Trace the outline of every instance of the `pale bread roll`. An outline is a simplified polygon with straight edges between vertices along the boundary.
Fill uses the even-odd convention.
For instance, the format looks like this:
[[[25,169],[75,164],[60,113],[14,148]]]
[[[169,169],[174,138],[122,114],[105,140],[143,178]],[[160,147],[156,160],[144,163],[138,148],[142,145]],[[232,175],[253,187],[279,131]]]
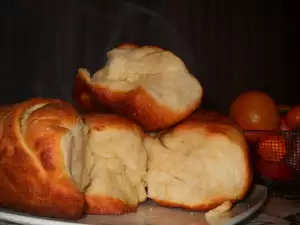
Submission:
[[[136,211],[139,203],[146,200],[145,182],[144,181],[146,174],[146,162],[147,158],[146,151],[143,145],[144,134],[140,127],[127,119],[113,114],[89,114],[84,117],[85,124],[89,129],[86,145],[86,149],[85,166],[86,164],[85,174],[89,174],[89,179],[85,189],[85,198],[87,205],[87,212],[90,214],[122,214]]]
[[[148,187],[148,197],[161,205],[173,207],[180,207],[193,210],[210,210],[223,204],[240,200],[244,197],[252,181],[252,175],[250,167],[247,146],[242,131],[228,120],[215,114],[197,113],[172,129],[161,133],[154,137],[149,136],[144,139],[145,146],[148,153],[148,172],[146,180]]]
[[[106,66],[91,76],[89,72],[84,69],[80,69],[77,76],[77,80],[83,81],[91,88],[98,98],[99,102],[112,110],[116,113],[123,115],[134,120],[147,131],[154,131],[168,128],[189,116],[199,105],[203,94],[202,87],[196,78],[190,74],[182,60],[169,51],[161,49],[157,47],[149,46],[139,47],[131,45],[124,45],[112,50],[107,55],[108,61]]]

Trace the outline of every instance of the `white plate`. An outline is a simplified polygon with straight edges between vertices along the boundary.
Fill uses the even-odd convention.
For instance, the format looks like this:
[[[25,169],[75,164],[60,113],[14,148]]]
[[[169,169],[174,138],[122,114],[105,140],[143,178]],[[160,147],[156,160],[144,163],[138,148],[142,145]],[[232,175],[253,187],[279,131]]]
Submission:
[[[208,221],[204,218],[204,213],[188,212],[183,210],[166,208],[159,206],[152,201],[148,201],[142,204],[141,205],[136,213],[120,216],[88,216],[76,222],[71,222],[51,219],[49,218],[35,217],[27,214],[17,213],[4,209],[0,209],[0,220],[16,223],[30,225],[39,225],[43,224],[56,225],[78,225],[86,224],[93,225],[91,224],[100,225],[204,225],[208,224],[219,225],[232,225],[238,223],[252,215],[255,212],[262,206],[267,197],[267,188],[256,184],[251,192],[245,200],[235,205],[231,211],[222,215],[222,216],[213,218]],[[0,224],[4,224],[0,222]]]

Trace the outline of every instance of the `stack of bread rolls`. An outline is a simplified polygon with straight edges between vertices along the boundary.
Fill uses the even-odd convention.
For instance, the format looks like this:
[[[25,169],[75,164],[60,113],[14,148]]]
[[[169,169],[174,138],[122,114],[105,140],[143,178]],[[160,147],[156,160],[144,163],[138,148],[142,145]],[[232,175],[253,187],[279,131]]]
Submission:
[[[92,75],[85,69],[79,69],[74,88],[74,97],[83,109],[90,112],[80,113],[69,103],[60,100],[37,98],[0,108],[0,206],[14,210],[44,216],[68,219],[78,219],[85,213],[98,215],[105,214],[118,215],[136,211],[140,203],[149,198],[164,206],[207,211],[223,205],[229,206],[223,210],[230,210],[231,204],[242,199],[250,186],[252,178],[246,143],[242,131],[227,118],[214,113],[195,111],[202,99],[203,91],[199,81],[189,73],[182,60],[169,51],[150,46],[141,47],[130,45],[123,45],[108,52],[108,62],[103,68]]]

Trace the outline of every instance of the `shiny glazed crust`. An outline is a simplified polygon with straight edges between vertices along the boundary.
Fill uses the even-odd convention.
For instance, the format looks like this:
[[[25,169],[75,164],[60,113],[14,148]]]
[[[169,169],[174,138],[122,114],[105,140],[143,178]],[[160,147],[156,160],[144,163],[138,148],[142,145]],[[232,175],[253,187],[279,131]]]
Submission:
[[[68,131],[67,127],[75,125],[81,119],[72,106],[59,100],[37,98],[9,106],[0,108],[0,198],[0,205],[13,210],[31,213],[36,215],[69,219],[76,219],[80,217],[83,211],[84,199],[82,194],[75,186],[71,180],[68,169],[65,168],[63,151],[61,145],[61,139]],[[24,116],[27,110],[42,103],[41,108],[35,109],[26,119]]]

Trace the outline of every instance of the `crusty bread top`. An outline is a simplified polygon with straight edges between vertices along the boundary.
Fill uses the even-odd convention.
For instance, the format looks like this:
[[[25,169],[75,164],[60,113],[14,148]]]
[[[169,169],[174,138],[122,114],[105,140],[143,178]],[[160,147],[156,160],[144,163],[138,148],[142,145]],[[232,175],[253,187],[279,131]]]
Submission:
[[[177,132],[190,130],[197,129],[201,128],[205,130],[207,135],[223,135],[230,139],[230,141],[246,149],[248,148],[244,137],[244,133],[240,127],[233,120],[226,116],[215,112],[201,110],[195,112],[187,119],[182,123],[177,126],[172,132]],[[247,149],[245,152],[247,153]]]
[[[126,118],[115,114],[95,113],[91,113],[84,115],[84,121],[87,126],[91,129],[98,131],[102,131],[103,130],[112,128],[115,129],[123,129],[132,131],[140,136],[143,136],[143,132],[141,128],[133,122]]]
[[[148,196],[163,205],[178,207],[183,207],[192,209],[209,210],[221,204],[226,201],[236,201],[244,197],[250,185],[252,178],[247,149],[247,145],[245,141],[243,133],[224,117],[208,113],[197,113],[173,128],[158,134],[154,137],[146,137],[145,144],[148,154],[148,172],[147,176],[148,190]]]
[[[156,101],[162,105],[165,105],[169,107],[173,110],[183,111],[202,98],[202,87],[194,76],[190,74],[183,61],[171,52],[157,47],[149,46],[139,47],[131,45],[124,45],[107,53],[108,61],[107,65],[102,69],[96,72],[93,76],[92,83],[100,85],[115,91],[127,92],[136,89],[140,87],[147,91],[150,95],[154,97]]]
[[[99,104],[113,112],[131,119],[138,123],[145,131],[156,131],[165,129],[174,125],[187,117],[198,107],[201,102],[203,91],[202,87],[199,82],[194,76],[190,74],[183,61],[171,52],[154,46],[145,46],[141,47],[133,45],[122,45],[107,53],[108,60],[106,65],[101,69],[92,75],[85,69],[79,69],[78,73],[75,80],[76,98],[80,99],[80,96],[84,96],[85,100],[78,100],[83,108],[95,108],[93,101],[98,101]],[[88,87],[90,94],[90,98],[83,93],[83,86]]]

